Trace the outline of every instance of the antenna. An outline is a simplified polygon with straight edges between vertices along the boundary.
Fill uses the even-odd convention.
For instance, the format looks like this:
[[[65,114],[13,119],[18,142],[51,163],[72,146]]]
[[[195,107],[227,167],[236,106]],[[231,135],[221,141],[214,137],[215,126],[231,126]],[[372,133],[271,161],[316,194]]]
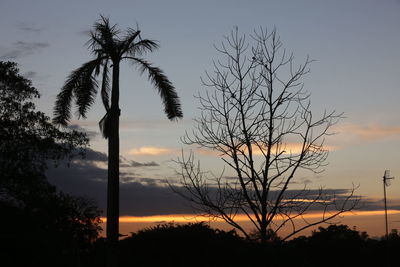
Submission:
[[[388,239],[388,224],[387,207],[386,188],[386,187],[390,185],[390,180],[394,179],[394,177],[390,177],[390,172],[389,170],[385,170],[383,178],[383,182],[384,196],[384,201],[385,215],[385,219],[386,239]]]

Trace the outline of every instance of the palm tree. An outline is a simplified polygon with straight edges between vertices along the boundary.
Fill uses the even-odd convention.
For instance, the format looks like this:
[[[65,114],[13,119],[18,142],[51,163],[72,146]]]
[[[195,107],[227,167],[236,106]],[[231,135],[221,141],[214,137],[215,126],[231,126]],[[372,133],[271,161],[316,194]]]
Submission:
[[[99,87],[96,77],[101,75],[101,97],[106,113],[99,123],[100,128],[104,138],[108,139],[108,179],[107,202],[107,241],[110,246],[115,248],[118,241],[119,199],[119,118],[120,114],[119,103],[119,83],[120,63],[125,59],[138,66],[141,73],[146,72],[150,81],[158,91],[164,105],[164,110],[169,120],[183,117],[180,102],[174,87],[160,68],[154,66],[141,57],[147,53],[156,50],[159,46],[155,41],[140,38],[140,30],[128,29],[122,37],[115,25],[111,26],[108,18],[101,16],[100,20],[94,24],[94,29],[90,33],[91,37],[87,44],[96,58],[85,63],[70,74],[57,97],[54,110],[53,122],[66,127],[71,116],[72,99],[76,99],[77,113],[85,119],[88,110],[94,102]],[[110,89],[110,73],[112,69],[112,83]]]

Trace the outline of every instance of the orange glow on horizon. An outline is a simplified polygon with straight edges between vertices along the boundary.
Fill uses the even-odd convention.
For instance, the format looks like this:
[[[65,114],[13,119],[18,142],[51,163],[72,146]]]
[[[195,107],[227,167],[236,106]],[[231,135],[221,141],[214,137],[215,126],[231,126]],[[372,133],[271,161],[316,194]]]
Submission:
[[[168,215],[141,216],[122,216],[118,219],[120,223],[163,223],[174,222],[179,223],[200,222],[204,221],[221,222],[224,220],[220,219],[213,219],[209,217],[203,216],[198,216],[194,214],[172,214]],[[384,210],[376,210],[374,211],[354,211],[342,213],[340,216],[371,216],[384,215]],[[314,218],[321,218],[323,214],[321,213],[310,213],[303,215],[303,218],[313,219]],[[241,222],[248,221],[247,215],[243,214],[236,215],[236,220]],[[400,214],[400,210],[388,210],[388,215],[396,214]],[[106,223],[106,217],[102,217],[101,220]],[[328,212],[325,216],[329,216]]]

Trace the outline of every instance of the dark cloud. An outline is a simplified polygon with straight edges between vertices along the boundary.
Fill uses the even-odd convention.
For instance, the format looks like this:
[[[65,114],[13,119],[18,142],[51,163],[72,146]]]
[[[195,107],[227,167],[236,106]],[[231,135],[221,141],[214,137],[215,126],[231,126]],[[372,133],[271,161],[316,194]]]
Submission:
[[[170,214],[183,214],[192,213],[193,210],[185,200],[172,192],[166,181],[149,177],[137,177],[133,172],[121,172],[120,195],[120,214],[130,216],[144,216]],[[66,164],[60,164],[58,168],[52,168],[47,171],[49,181],[65,192],[75,195],[84,196],[91,198],[97,201],[100,208],[104,211],[106,210],[107,182],[106,154],[88,149],[86,159],[81,160],[75,159],[70,164],[68,168]],[[335,199],[339,204],[345,200],[351,191],[348,189],[323,189],[297,190],[287,190],[284,196],[284,201],[288,201],[298,195],[298,199],[309,200],[316,198],[321,192],[323,196],[322,199],[329,202]],[[382,201],[372,199],[362,198],[358,210],[382,210]],[[317,202],[309,208],[309,211],[318,211],[324,206]],[[280,191],[270,191],[270,199],[275,198]],[[400,203],[393,203],[388,208],[400,208]],[[209,187],[210,194],[215,194],[215,188]],[[350,201],[356,201],[359,196],[353,196]]]
[[[306,196],[310,198],[313,198],[317,196],[322,193],[326,196],[334,197],[334,196],[338,197],[339,196],[345,195],[351,192],[351,190],[349,189],[295,189],[289,190],[291,189],[287,190],[286,189],[285,196],[287,198],[291,198],[295,196],[301,195]],[[273,191],[275,195],[281,191]]]
[[[138,182],[131,182],[133,183],[128,183],[121,186],[121,215],[129,215],[144,216],[170,214],[183,214],[192,213],[193,211],[189,206],[185,205],[184,200],[180,197],[172,192],[170,188],[153,184],[144,185]]]
[[[154,161],[142,163],[135,161],[124,158],[126,157],[120,156],[120,167],[155,167],[159,166],[160,165],[155,162]]]
[[[354,207],[355,204],[357,209],[361,208],[361,206],[356,204],[359,203],[360,196],[352,195],[352,189],[288,189],[283,193],[279,208],[282,212],[290,210],[294,212],[306,207],[308,212],[325,210],[328,211],[335,211],[337,207],[341,207],[344,205],[345,208]],[[221,193],[218,193],[218,186],[209,183],[206,191],[208,192],[207,198],[215,201],[216,202],[220,201]],[[275,203],[276,200],[281,193],[281,190],[272,190],[268,193],[267,200],[270,203]],[[177,191],[188,199],[193,198],[192,195],[178,184],[174,183],[173,186],[175,191]],[[229,195],[235,195],[239,192],[234,191],[240,189],[239,185],[235,190],[233,186],[229,191],[225,191],[221,194],[227,194],[230,190]],[[249,190],[247,192],[249,196],[255,196],[257,192]]]
[[[120,193],[120,215],[145,216],[161,214],[182,213],[189,213],[193,210],[185,205],[183,199],[172,192],[165,182],[158,179],[138,177],[135,177],[133,173],[126,172],[121,174]],[[95,200],[103,211],[106,211],[107,180],[107,169],[99,166],[98,162],[104,162],[107,158],[105,154],[88,148],[85,159],[76,159],[69,163],[69,167],[65,164],[59,164],[57,168],[51,168],[46,172],[49,181],[63,191],[75,195],[88,197]],[[138,164],[141,166],[147,164]]]
[[[23,76],[28,79],[32,80],[33,78],[37,77],[37,72],[33,71],[29,71],[25,73],[24,72]]]
[[[86,37],[90,36],[90,30],[84,30],[77,32],[77,34],[83,36],[88,36]]]
[[[12,60],[26,56],[28,56],[34,54],[38,51],[49,46],[49,44],[44,42],[32,42],[18,41],[14,43],[13,42],[13,47],[9,49],[6,49],[6,51],[4,54],[0,55],[0,59],[5,60]]]
[[[376,199],[366,198],[362,198],[360,202],[360,210],[383,210],[384,208],[384,204],[383,199]],[[387,204],[387,208],[389,209],[393,209],[400,210],[400,199],[388,199]]]
[[[35,26],[35,24],[29,23],[21,23],[17,25],[18,29],[25,32],[28,32],[37,34],[43,31],[43,29]]]
[[[129,176],[125,176],[120,178],[122,183],[140,183],[141,185],[148,186],[162,186],[160,187],[166,186],[168,185],[166,181],[167,180],[163,180],[152,178],[135,177],[131,175]]]
[[[84,155],[83,160],[79,158],[75,159],[75,163],[80,164],[85,164],[85,161],[96,161],[107,162],[108,158],[107,154],[102,152],[96,151],[90,148],[86,148],[84,151]],[[120,167],[123,168],[129,168],[150,167],[156,167],[160,165],[153,161],[152,162],[148,162],[142,163],[135,161],[126,159],[125,157],[121,156],[120,157]],[[127,175],[133,173],[128,171],[129,172],[121,172],[121,174]],[[78,130],[78,127],[74,129]],[[77,154],[79,153],[74,153]]]
[[[155,167],[160,165],[154,162],[155,161],[142,163],[136,161],[130,160],[129,160],[121,163],[120,162],[120,167]]]
[[[105,153],[93,150],[89,148],[88,147],[85,151],[85,154],[84,159],[87,161],[101,161],[106,162],[108,160],[108,156]],[[81,161],[80,163],[82,163]]]
[[[129,163],[123,162],[120,160],[120,165],[118,165],[122,168],[131,167],[131,165]]]
[[[299,179],[301,181],[291,181],[290,184],[293,185],[298,185],[296,184],[305,185],[313,183],[311,182],[313,181],[307,178],[304,177]],[[238,177],[236,176],[224,176],[223,178],[230,182],[236,182],[238,181]]]
[[[98,132],[95,131],[91,131],[84,128],[77,124],[70,124],[72,125],[68,125],[68,128],[72,130],[76,130],[77,131],[86,133],[89,138],[92,139],[97,137],[98,136]]]

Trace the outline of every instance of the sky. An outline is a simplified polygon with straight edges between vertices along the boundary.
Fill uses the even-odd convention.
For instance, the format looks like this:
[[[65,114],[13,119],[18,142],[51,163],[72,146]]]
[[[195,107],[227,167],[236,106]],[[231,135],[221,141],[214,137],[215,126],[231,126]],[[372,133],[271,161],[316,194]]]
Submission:
[[[122,163],[121,168],[121,216],[143,216],[181,214],[191,214],[191,209],[165,186],[165,180],[177,181],[175,161],[183,149],[188,150],[179,139],[194,126],[193,118],[199,115],[198,102],[193,96],[204,90],[200,78],[208,71],[212,71],[212,60],[220,57],[214,47],[237,25],[240,32],[248,36],[259,27],[276,28],[286,49],[294,53],[296,62],[302,63],[307,56],[315,60],[311,66],[311,71],[304,80],[306,90],[311,93],[312,109],[317,115],[326,110],[344,112],[345,117],[334,129],[337,134],[328,138],[326,144],[332,147],[325,172],[318,175],[304,174],[299,179],[314,181],[308,187],[342,190],[357,186],[356,193],[364,199],[363,211],[380,210],[383,192],[381,176],[387,168],[395,178],[388,190],[389,208],[400,211],[400,167],[398,153],[400,142],[400,92],[397,79],[400,75],[400,0],[349,0],[325,1],[321,0],[239,1],[182,1],[123,1],[79,0],[61,1],[0,0],[0,60],[17,61],[22,74],[31,80],[42,96],[37,102],[37,108],[51,117],[56,96],[70,72],[92,58],[90,52],[85,45],[89,30],[101,14],[108,17],[122,29],[139,26],[143,38],[159,40],[160,50],[146,56],[148,60],[163,69],[175,87],[181,100],[184,119],[171,123],[165,116],[160,98],[145,77],[140,76],[134,66],[123,64],[121,74],[121,122],[120,135]],[[105,112],[98,98],[85,120],[73,118],[71,124],[88,132],[91,137],[91,148],[85,161],[74,161],[70,168],[62,167],[49,170],[49,179],[65,191],[94,198],[105,210],[105,192],[107,142],[98,134],[98,122]],[[361,229],[371,230],[376,235],[384,234],[383,217],[381,222],[370,214],[370,221],[378,222],[372,225],[363,220],[349,221]],[[200,155],[203,166],[217,172],[223,169],[222,161],[213,155]],[[389,219],[391,228],[400,228],[400,215],[392,214]]]

